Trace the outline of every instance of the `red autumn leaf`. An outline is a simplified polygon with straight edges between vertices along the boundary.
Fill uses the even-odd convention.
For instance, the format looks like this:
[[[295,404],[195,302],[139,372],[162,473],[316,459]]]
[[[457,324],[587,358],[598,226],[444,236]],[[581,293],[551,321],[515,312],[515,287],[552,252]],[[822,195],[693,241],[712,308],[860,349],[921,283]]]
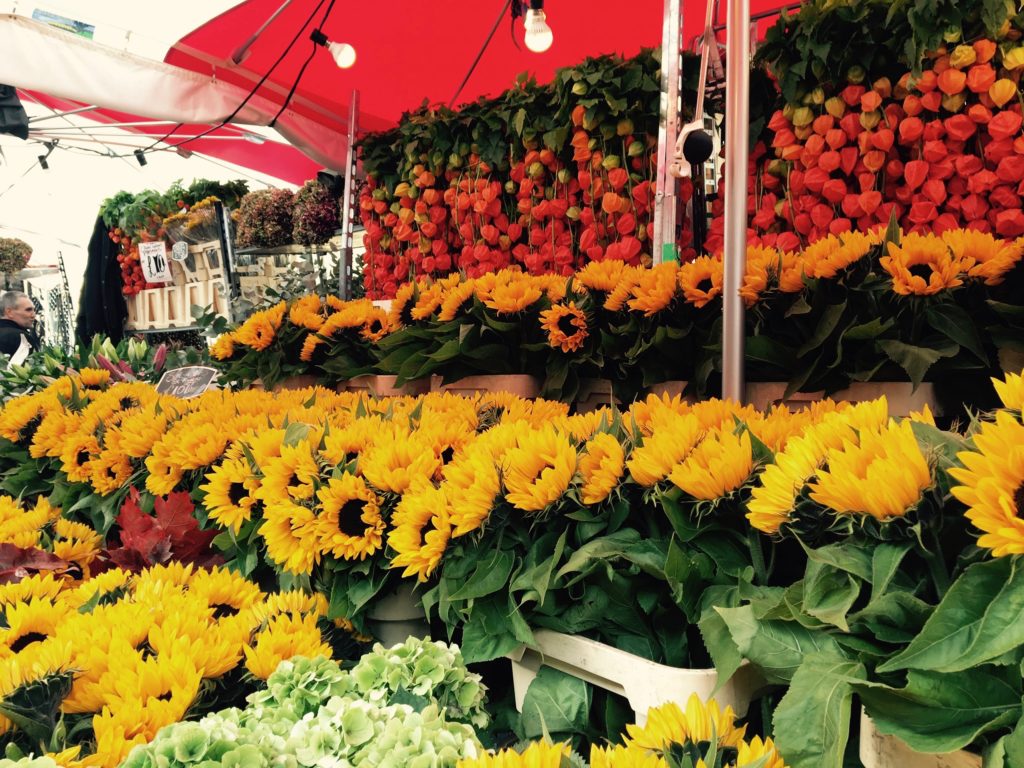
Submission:
[[[928,163],[922,160],[913,160],[906,163],[904,167],[904,178],[911,189],[915,190],[922,185],[928,176],[929,168]]]
[[[68,562],[39,548],[21,548],[9,543],[1,543],[0,548],[0,584],[15,583],[42,571],[52,571],[56,573],[62,573],[68,571],[71,566]]]

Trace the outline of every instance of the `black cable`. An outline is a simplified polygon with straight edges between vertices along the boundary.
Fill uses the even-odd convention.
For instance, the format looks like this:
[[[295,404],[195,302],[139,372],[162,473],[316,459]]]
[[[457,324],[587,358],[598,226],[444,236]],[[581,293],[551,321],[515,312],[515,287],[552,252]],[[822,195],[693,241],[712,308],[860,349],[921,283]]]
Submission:
[[[465,77],[448,104],[448,108],[453,108],[455,101],[458,97],[473,73],[483,54],[490,43],[501,21],[512,4],[513,0],[506,0],[495,22],[482,47],[478,53]]]
[[[179,147],[203,137],[225,126],[237,115],[259,90],[270,76],[292,49],[305,30],[314,19],[326,0],[320,0],[288,45],[274,63],[251,90],[248,94],[229,116],[216,125],[197,135],[176,144],[161,148],[155,151],[165,151]],[[156,145],[162,143],[184,124],[179,123],[169,132],[141,151],[145,153],[153,150]]]
[[[273,127],[278,119],[287,108],[308,66],[315,55],[319,43],[314,39],[312,50],[297,75],[280,109],[275,115],[268,125],[268,127]],[[335,0],[331,0],[316,31],[322,30],[326,23],[333,8]],[[321,35],[320,40],[324,39]]]

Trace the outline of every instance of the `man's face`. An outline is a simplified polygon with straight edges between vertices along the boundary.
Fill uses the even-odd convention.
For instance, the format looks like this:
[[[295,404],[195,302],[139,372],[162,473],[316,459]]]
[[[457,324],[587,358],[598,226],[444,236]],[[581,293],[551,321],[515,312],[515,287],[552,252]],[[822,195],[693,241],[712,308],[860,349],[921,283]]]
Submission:
[[[23,328],[29,328],[34,324],[36,311],[32,301],[27,297],[21,297],[18,301],[15,307],[5,310],[5,318],[12,321]]]

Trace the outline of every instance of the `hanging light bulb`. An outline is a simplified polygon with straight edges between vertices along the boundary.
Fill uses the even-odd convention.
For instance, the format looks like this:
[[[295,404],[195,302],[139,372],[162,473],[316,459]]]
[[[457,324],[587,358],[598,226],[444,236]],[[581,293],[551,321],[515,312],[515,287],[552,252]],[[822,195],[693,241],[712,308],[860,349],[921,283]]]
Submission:
[[[338,67],[344,69],[352,67],[356,60],[356,51],[350,44],[344,43],[330,42],[328,48]]]
[[[532,52],[541,53],[549,49],[553,42],[553,33],[546,21],[546,15],[543,9],[543,0],[530,0],[530,6],[526,11],[524,19],[525,35],[524,41],[527,48]]]
[[[316,44],[328,49],[334,59],[336,64],[339,68],[346,69],[354,65],[356,58],[356,51],[350,44],[333,42],[329,40],[323,32],[319,29],[314,29],[309,38]]]

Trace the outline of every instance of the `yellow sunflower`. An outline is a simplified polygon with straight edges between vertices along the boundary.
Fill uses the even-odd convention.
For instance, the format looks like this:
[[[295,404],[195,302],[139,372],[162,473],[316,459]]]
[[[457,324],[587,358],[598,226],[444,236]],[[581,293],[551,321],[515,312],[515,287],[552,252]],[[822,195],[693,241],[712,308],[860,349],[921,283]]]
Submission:
[[[650,317],[667,308],[676,296],[678,289],[678,265],[670,260],[643,272],[638,282],[632,289],[632,298],[628,302],[629,308],[634,311],[642,311],[646,317]]]
[[[492,753],[485,752],[475,757],[460,759],[455,768],[560,768],[566,764],[571,753],[571,747],[565,743],[552,744],[545,742],[532,742],[521,753],[511,749],[507,749]]]
[[[668,764],[659,753],[638,748],[631,748],[621,745],[611,745],[605,748],[592,745],[590,759],[590,768],[668,768]]]
[[[423,483],[406,493],[396,507],[392,520],[392,528],[388,535],[388,544],[396,554],[391,561],[391,568],[404,568],[403,577],[415,576],[422,583],[433,573],[440,563],[452,534],[448,511],[448,502],[444,489],[436,488],[430,483]]]
[[[360,477],[346,473],[337,478],[332,478],[317,493],[321,508],[312,526],[315,530],[315,538],[321,554],[347,560],[362,560],[381,549],[385,524],[380,511],[380,500]]]
[[[709,741],[713,733],[717,736],[719,747],[738,747],[743,738],[746,726],[737,726],[732,708],[728,706],[722,711],[714,700],[704,703],[695,692],[689,698],[684,709],[674,702],[655,707],[648,711],[646,724],[642,726],[634,724],[627,725],[627,737],[623,739],[626,746],[659,751],[664,750],[674,744],[682,745]]]
[[[401,494],[416,481],[433,478],[442,463],[426,436],[417,432],[410,433],[407,429],[396,424],[391,424],[381,437],[360,455],[359,466],[366,479],[379,490]]]
[[[282,323],[286,307],[286,303],[282,302],[271,309],[254,313],[233,333],[234,341],[258,351],[262,351],[272,344]]]
[[[227,459],[205,475],[207,482],[199,488],[206,494],[203,503],[211,519],[237,533],[244,522],[250,519],[259,501],[256,496],[256,492],[260,487],[260,481],[253,473],[248,461],[244,459],[238,460]]]
[[[1022,253],[1022,245],[1019,241],[1011,242],[995,238],[992,234],[970,229],[946,230],[941,237],[951,251],[954,258],[965,264],[971,264],[967,272],[969,276],[983,279],[986,285],[997,285],[1003,282],[1005,274],[1020,261]]]
[[[257,678],[265,680],[275,671],[281,661],[298,656],[313,658],[319,656],[332,657],[331,647],[324,642],[317,624],[318,617],[314,614],[280,614],[270,618],[267,627],[259,633],[253,645],[247,645],[244,649],[246,668]]]
[[[607,498],[611,492],[621,481],[624,469],[624,451],[619,441],[609,433],[599,433],[587,442],[579,459],[579,467],[582,484],[580,491],[583,504],[596,504]]]
[[[507,501],[517,508],[526,511],[540,511],[560,498],[567,489],[576,471],[577,463],[576,450],[566,437],[549,425],[520,435],[517,446],[506,454],[504,468],[504,480],[507,491],[505,497]]]
[[[263,480],[255,495],[267,505],[292,500],[303,500],[312,498],[320,471],[313,454],[311,445],[306,439],[293,445],[280,445],[280,456],[268,459],[261,467]]]
[[[691,413],[681,414],[670,412],[663,412],[653,426],[652,434],[643,440],[643,444],[635,448],[626,464],[633,479],[642,486],[650,487],[666,479],[676,465],[685,459],[702,437],[703,429],[698,419]]]
[[[453,530],[453,537],[464,535],[480,528],[490,515],[501,489],[500,476],[494,457],[488,449],[488,443],[477,440],[468,450],[443,468],[444,485],[450,506],[450,520]]]
[[[890,275],[894,292],[901,295],[930,295],[962,285],[960,275],[972,266],[973,262],[953,257],[947,244],[941,239],[932,235],[906,234],[900,244],[888,243],[888,255],[878,260],[881,266]]]
[[[475,280],[468,280],[449,289],[442,301],[438,318],[439,322],[447,322],[455,319],[466,304],[475,297],[476,285]]]
[[[618,259],[607,259],[603,261],[590,261],[574,275],[574,279],[581,285],[589,290],[607,293],[615,289],[622,281],[623,276],[631,269],[622,261]]]
[[[222,333],[210,347],[210,356],[214,359],[220,361],[228,360],[234,355],[235,349],[235,341],[232,333]]]
[[[90,388],[100,388],[105,386],[110,382],[111,374],[109,370],[85,367],[78,371],[78,377],[82,386]]]
[[[811,484],[811,498],[838,513],[867,514],[882,522],[903,515],[918,503],[924,490],[932,484],[931,469],[916,440],[910,419],[897,424],[893,422],[880,430],[862,430],[857,443],[846,440],[842,449],[832,449],[827,456],[828,469],[819,471],[816,482]]]
[[[321,553],[314,524],[316,518],[312,511],[289,501],[285,500],[267,504],[263,514],[264,521],[258,532],[266,544],[267,554],[274,562],[288,572],[298,574],[311,574],[314,564],[320,561]]]
[[[570,301],[568,305],[560,304],[555,304],[551,308],[540,313],[540,323],[542,328],[548,332],[548,345],[565,353],[570,353],[580,349],[589,334],[586,312],[577,307],[575,301]]]
[[[289,322],[293,325],[315,332],[324,324],[326,308],[321,297],[316,294],[310,294],[302,297],[293,302],[288,312]]]
[[[714,500],[727,496],[742,486],[749,478],[753,465],[750,434],[746,431],[737,436],[731,429],[717,429],[710,432],[686,457],[681,463],[675,466],[669,475],[669,480],[691,497],[698,500]]]
[[[1024,411],[1024,377],[1020,374],[1007,373],[1002,381],[993,378],[992,382],[1001,401],[1004,407],[1011,410],[1020,411]]]
[[[974,450],[958,453],[958,459],[965,466],[948,470],[959,484],[951,489],[954,496],[968,507],[967,517],[982,533],[978,545],[991,549],[994,556],[1004,556],[1024,553],[1024,519],[1019,515],[1024,507],[1024,426],[1007,411],[998,411],[995,422],[985,422],[973,437]]]
[[[526,279],[522,278],[504,280],[495,285],[484,302],[485,306],[494,310],[498,313],[507,315],[520,313],[528,309],[538,302],[544,294],[541,288]]]
[[[678,279],[685,301],[697,308],[702,308],[721,295],[723,283],[723,265],[720,259],[707,256],[701,256],[684,264],[679,268]]]

